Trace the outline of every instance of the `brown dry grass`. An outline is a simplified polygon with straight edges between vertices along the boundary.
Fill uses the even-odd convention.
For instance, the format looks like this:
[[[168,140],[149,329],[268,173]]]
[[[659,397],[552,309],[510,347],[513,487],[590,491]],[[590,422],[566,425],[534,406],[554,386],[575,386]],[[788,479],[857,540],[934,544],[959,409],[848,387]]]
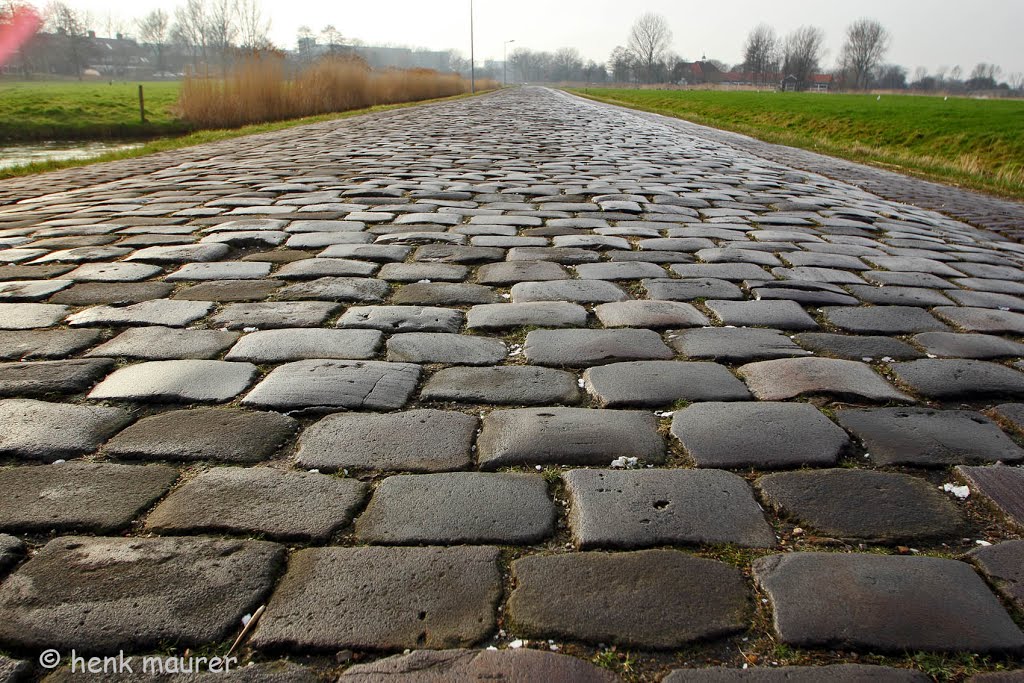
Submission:
[[[365,108],[374,106],[439,98],[469,92],[470,83],[456,74],[446,74],[424,69],[374,71],[358,60],[334,57],[322,59],[294,74],[289,73],[285,61],[278,56],[254,56],[240,62],[226,78],[213,78],[205,74],[190,74],[183,82],[178,107],[180,117],[199,128],[226,128]],[[493,89],[499,85],[495,81],[477,80],[477,90]]]

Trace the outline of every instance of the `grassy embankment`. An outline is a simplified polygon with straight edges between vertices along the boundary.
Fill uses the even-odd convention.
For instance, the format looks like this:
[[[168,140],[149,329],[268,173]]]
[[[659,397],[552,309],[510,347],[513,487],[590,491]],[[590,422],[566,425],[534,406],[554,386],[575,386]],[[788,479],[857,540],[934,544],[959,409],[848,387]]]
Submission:
[[[1024,199],[1024,101],[887,95],[826,95],[805,93],[580,89],[573,92],[602,101],[671,116],[714,127],[738,132],[769,142],[793,146],[869,164],[912,175],[1016,199]]]
[[[133,157],[241,136],[438,100],[465,96],[470,84],[456,76],[415,70],[373,73],[342,62],[315,64],[296,77],[288,77],[278,62],[254,60],[242,65],[225,79],[192,78],[181,82],[144,82],[147,123],[140,121],[137,96],[138,83],[68,82],[0,83],[0,155],[3,143],[55,140],[149,141],[140,147],[108,153],[91,159],[44,162],[0,170],[1,178]],[[478,81],[478,91],[496,87],[496,83]]]

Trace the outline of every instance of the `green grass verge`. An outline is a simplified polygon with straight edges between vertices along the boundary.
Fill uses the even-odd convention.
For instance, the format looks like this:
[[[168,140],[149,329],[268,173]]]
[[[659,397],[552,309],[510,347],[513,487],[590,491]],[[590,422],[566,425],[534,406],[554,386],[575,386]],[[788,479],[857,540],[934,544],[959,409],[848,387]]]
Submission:
[[[195,128],[173,115],[180,90],[180,83],[163,81],[138,83],[78,82],[0,82],[0,141],[13,142],[52,140],[143,139],[189,132]],[[143,85],[147,123],[142,123],[139,115],[138,86]]]
[[[887,95],[826,95],[806,93],[638,90],[589,88],[571,90],[575,93],[600,101],[684,119],[700,124],[738,132],[769,142],[802,148],[933,180],[1017,199],[1024,199],[1024,101]]]
[[[7,168],[0,168],[0,179],[30,175],[37,173],[110,161],[140,157],[159,152],[172,150],[249,135],[282,130],[296,126],[409,107],[427,103],[453,100],[476,96],[469,93],[445,98],[378,106],[362,109],[269,123],[249,125],[236,129],[210,130],[197,131],[189,134],[176,137],[162,138],[150,141],[137,148],[112,152],[92,158],[42,162]]]

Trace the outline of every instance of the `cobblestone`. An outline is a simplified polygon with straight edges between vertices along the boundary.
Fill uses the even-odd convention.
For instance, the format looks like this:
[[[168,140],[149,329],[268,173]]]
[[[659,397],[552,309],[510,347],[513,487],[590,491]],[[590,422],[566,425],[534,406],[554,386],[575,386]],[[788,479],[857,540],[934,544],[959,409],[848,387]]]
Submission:
[[[1012,401],[1023,393],[1024,255],[1021,206],[672,119],[595,104],[550,89],[525,88],[324,122],[142,157],[0,182],[0,329],[0,481],[10,481],[14,544],[0,540],[0,650],[31,662],[41,648],[70,645],[90,654],[212,647],[239,633],[241,616],[269,603],[251,645],[261,663],[237,671],[238,680],[289,680],[344,677],[518,675],[555,679],[591,676],[594,656],[642,680],[701,678],[907,677],[926,660],[908,650],[960,650],[978,672],[1018,663],[1020,650],[993,660],[1014,638],[970,565],[928,556],[968,558],[1015,609],[1010,573],[967,552],[983,541],[1000,550],[1020,535],[1021,410]],[[785,563],[820,562],[758,605],[744,579],[772,546],[787,551]],[[120,472],[158,471],[182,482],[163,499],[139,497]],[[893,653],[894,670],[850,665],[856,649]],[[818,667],[776,667],[775,640]],[[284,571],[282,549],[244,539],[263,537],[298,545]],[[936,488],[946,483],[968,486],[962,501]],[[418,364],[394,361],[411,338]],[[68,539],[68,533],[114,533],[124,537]],[[315,654],[300,667],[269,660]],[[878,407],[915,398],[923,408]]]

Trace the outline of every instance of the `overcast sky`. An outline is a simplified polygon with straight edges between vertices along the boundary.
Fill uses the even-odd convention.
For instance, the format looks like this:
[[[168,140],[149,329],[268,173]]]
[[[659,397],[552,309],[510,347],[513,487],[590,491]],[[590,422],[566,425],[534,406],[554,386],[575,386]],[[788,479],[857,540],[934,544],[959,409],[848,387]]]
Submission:
[[[634,3],[617,0],[474,0],[476,60],[502,59],[503,41],[516,40],[508,46],[550,51],[565,46],[577,47],[585,58],[604,62],[615,45],[624,44],[631,22],[645,10],[665,15],[673,31],[672,49],[691,61],[704,55],[731,64],[741,61],[743,40],[751,27],[764,20],[783,34],[803,24],[814,24],[825,29],[828,51],[824,66],[832,66],[839,51],[845,26],[860,16],[879,19],[894,36],[887,60],[914,69],[922,65],[932,71],[941,66],[961,65],[966,75],[977,62],[991,62],[1003,67],[1003,75],[1024,70],[1024,0],[781,0],[722,0],[698,3],[679,0],[643,0]],[[305,23],[316,31],[331,23],[348,39],[357,38],[366,43],[442,49],[454,48],[469,56],[469,0],[262,0],[263,11],[272,18],[271,37],[277,45],[294,49],[297,28]],[[110,10],[125,17],[136,17],[156,7],[170,8],[172,3],[155,0],[67,0],[70,5],[90,11],[102,28],[102,19]]]

